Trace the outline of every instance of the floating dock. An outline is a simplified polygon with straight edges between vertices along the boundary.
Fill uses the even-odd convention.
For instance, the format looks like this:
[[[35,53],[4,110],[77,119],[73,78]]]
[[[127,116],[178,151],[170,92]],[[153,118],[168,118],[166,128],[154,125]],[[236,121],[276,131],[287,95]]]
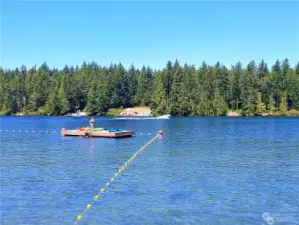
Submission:
[[[78,129],[72,130],[67,130],[63,128],[60,133],[64,136],[69,136],[86,137],[90,137],[109,138],[119,138],[132,137],[134,133],[134,131],[124,130],[93,130],[95,131]]]

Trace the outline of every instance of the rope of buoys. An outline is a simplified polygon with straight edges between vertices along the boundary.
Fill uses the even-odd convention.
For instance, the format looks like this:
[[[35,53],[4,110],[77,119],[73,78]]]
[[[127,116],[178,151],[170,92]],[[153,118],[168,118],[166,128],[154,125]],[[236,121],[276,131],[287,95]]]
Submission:
[[[0,129],[0,132],[9,133],[41,133],[39,134],[46,133],[59,133],[59,131],[53,130],[23,130],[15,129],[11,130],[5,129],[7,130]],[[144,133],[140,132],[142,133],[137,133],[142,136],[144,135],[148,135],[149,136],[153,133]]]
[[[159,131],[157,135],[144,145],[136,152],[120,167],[112,178],[106,184],[104,188],[100,189],[100,191],[94,197],[91,203],[87,204],[87,205],[83,212],[79,215],[78,215],[76,220],[74,224],[78,224],[78,222],[82,220],[85,213],[90,209],[91,209],[92,205],[95,201],[99,200],[100,196],[104,194],[106,191],[106,190],[111,184],[118,176],[122,172],[123,172],[128,165],[147,147],[148,146],[161,135],[164,133],[161,131]]]
[[[56,131],[54,130],[21,130],[17,129],[9,130],[8,129],[4,130],[0,129],[0,132],[4,132],[11,133],[9,132],[16,133],[29,133],[27,132],[34,133],[56,133]]]

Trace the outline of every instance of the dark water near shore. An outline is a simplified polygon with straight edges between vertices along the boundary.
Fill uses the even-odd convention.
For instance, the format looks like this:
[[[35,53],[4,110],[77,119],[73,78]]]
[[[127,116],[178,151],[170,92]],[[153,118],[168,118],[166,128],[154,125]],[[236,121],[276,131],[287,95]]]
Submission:
[[[299,224],[299,182],[299,118],[172,118],[168,120],[119,120],[107,117],[96,117],[95,127],[132,129],[136,131],[136,137],[116,140],[111,139],[61,138],[60,128],[71,129],[88,125],[88,118],[50,117],[0,117],[1,159],[1,224],[74,224],[76,218],[122,164],[160,130],[164,131],[163,137],[156,140],[133,161],[130,165],[111,185],[101,199],[92,205],[92,209],[87,212],[80,224],[199,224],[260,224]]]

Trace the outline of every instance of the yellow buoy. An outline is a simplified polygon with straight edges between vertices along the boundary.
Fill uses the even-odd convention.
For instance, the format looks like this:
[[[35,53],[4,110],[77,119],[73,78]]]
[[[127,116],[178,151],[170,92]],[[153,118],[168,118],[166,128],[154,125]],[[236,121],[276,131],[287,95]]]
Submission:
[[[123,170],[126,168],[123,166],[120,168]]]
[[[94,200],[98,200],[99,196],[97,195],[98,196],[94,196]]]
[[[78,221],[82,220],[83,217],[80,215],[78,215],[77,218]]]
[[[88,204],[87,207],[87,209],[90,209],[91,208],[91,204]]]
[[[122,172],[121,168],[120,170],[119,168],[118,173]]]
[[[115,173],[115,177],[119,176],[118,175],[118,173]]]
[[[106,191],[105,190],[103,187],[101,190],[102,193]]]
[[[109,187],[110,183],[108,181],[106,184],[106,187]]]
[[[111,181],[114,181],[114,178],[111,178]]]

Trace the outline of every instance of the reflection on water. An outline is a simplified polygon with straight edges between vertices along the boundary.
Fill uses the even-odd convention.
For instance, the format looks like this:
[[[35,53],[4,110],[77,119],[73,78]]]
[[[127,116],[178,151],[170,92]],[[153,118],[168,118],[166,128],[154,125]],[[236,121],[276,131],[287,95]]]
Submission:
[[[92,161],[95,159],[93,158],[94,152],[94,146],[95,148],[94,143],[92,138],[89,138],[90,148],[90,152],[89,150],[90,156],[90,160]]]

